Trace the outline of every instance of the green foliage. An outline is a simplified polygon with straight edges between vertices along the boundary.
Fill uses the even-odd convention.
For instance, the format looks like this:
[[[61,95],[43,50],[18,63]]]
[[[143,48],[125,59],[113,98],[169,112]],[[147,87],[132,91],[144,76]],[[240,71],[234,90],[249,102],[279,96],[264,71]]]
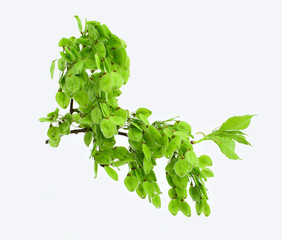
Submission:
[[[177,120],[177,117],[162,121],[150,122],[148,118],[153,114],[151,110],[142,107],[131,113],[127,110],[120,107],[118,103],[118,98],[121,94],[121,89],[128,81],[130,74],[130,61],[127,55],[125,42],[109,30],[107,26],[96,21],[86,21],[84,28],[79,17],[75,16],[81,36],[77,37],[63,38],[59,41],[59,47],[61,47],[60,58],[52,61],[50,69],[51,78],[53,78],[57,63],[57,68],[60,74],[58,79],[59,87],[54,99],[63,110],[69,108],[69,112],[59,114],[59,108],[38,120],[49,123],[49,128],[47,132],[48,142],[52,147],[58,147],[63,135],[84,132],[84,144],[91,149],[90,157],[94,162],[94,178],[98,177],[98,168],[103,168],[112,180],[118,181],[118,169],[126,164],[128,168],[128,173],[124,180],[125,187],[131,192],[136,192],[140,198],[146,199],[157,208],[161,207],[161,190],[157,183],[157,178],[154,172],[158,159],[169,159],[165,169],[167,182],[171,188],[168,193],[170,200],[168,208],[172,215],[177,215],[180,210],[187,217],[191,217],[191,209],[187,201],[188,196],[195,204],[196,214],[209,216],[211,211],[208,202],[206,183],[207,179],[215,175],[210,168],[212,164],[211,158],[207,155],[197,156],[194,145],[206,140],[213,141],[228,159],[241,159],[235,152],[235,142],[250,146],[243,131],[249,126],[251,120],[254,115],[236,116],[230,118],[218,128],[202,138],[196,141],[193,136],[191,126],[186,122]],[[128,137],[129,147],[116,146],[116,139],[117,135]]]

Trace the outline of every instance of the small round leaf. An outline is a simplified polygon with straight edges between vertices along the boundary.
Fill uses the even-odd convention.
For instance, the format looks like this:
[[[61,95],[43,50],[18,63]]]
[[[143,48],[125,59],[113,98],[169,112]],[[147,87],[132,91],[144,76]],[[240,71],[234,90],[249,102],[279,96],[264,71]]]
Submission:
[[[188,203],[184,201],[181,201],[180,204],[180,209],[185,216],[190,217],[191,215],[191,209]]]
[[[84,89],[83,91],[79,91],[75,94],[74,98],[77,103],[78,103],[80,107],[84,108],[88,106],[89,99],[88,94]]]
[[[124,183],[127,189],[131,192],[133,192],[136,188],[138,184],[138,179],[134,176],[127,176],[124,181]]]
[[[179,210],[179,203],[177,199],[172,199],[169,203],[168,208],[170,212],[172,215],[176,216]]]
[[[60,107],[63,107],[61,108],[66,109],[70,103],[70,98],[68,98],[64,92],[58,91],[55,97],[56,100]]]
[[[110,73],[106,73],[100,78],[99,83],[101,90],[107,93],[109,93],[111,91],[112,87],[112,75]]]
[[[100,125],[101,129],[101,130],[103,134],[106,138],[110,138],[115,134],[117,130],[116,125],[114,122],[109,119],[106,119],[106,118],[102,120]]]
[[[175,173],[179,176],[182,177],[186,175],[189,169],[189,164],[187,160],[185,159],[181,159],[175,163],[174,168]]]

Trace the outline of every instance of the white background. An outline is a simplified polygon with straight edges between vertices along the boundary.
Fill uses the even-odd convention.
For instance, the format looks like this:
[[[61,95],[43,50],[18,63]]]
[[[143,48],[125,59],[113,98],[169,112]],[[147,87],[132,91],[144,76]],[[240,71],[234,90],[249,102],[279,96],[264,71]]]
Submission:
[[[1,99],[0,204],[0,239],[7,240],[13,239],[68,240],[111,239],[281,239],[282,194],[281,189],[281,134],[282,112],[281,108],[282,22],[282,2],[272,0],[200,1],[121,1],[33,1],[7,1],[1,4],[0,14],[1,22]],[[39,123],[37,119],[56,109],[55,95],[57,88],[57,80],[50,80],[49,69],[52,60],[59,57],[58,41],[62,37],[79,36],[74,15],[78,14],[82,19],[97,20],[108,25],[111,31],[126,41],[128,45],[127,51],[131,59],[131,77],[127,85],[122,88],[123,93],[119,102],[121,106],[133,111],[140,107],[147,107],[153,111],[150,121],[178,116],[191,124],[194,132],[200,131],[208,133],[232,115],[257,114],[247,132],[253,147],[238,146],[237,153],[244,161],[234,161],[226,159],[212,142],[202,143],[195,147],[197,154],[208,154],[213,158],[215,178],[207,182],[212,210],[210,217],[197,216],[193,207],[193,216],[187,219],[180,213],[174,218],[167,209],[169,199],[167,195],[168,186],[165,179],[164,169],[167,159],[158,159],[157,176],[163,192],[161,209],[157,210],[146,200],[140,199],[137,194],[128,192],[122,182],[127,172],[126,166],[120,173],[120,181],[114,182],[100,169],[98,179],[93,179],[93,161],[88,158],[90,152],[83,142],[83,135],[63,137],[59,148],[54,149],[44,144],[48,123]],[[126,144],[126,138],[119,137],[118,144]]]

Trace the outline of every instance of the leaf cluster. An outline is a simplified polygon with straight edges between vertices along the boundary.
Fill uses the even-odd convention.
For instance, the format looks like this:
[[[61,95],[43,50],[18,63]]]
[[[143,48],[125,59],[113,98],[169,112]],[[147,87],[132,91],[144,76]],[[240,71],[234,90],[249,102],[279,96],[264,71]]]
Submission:
[[[60,108],[65,109],[69,108],[69,112],[59,115],[59,108],[39,120],[50,124],[47,132],[48,142],[52,147],[58,147],[63,135],[80,132],[84,133],[84,144],[91,148],[90,158],[94,159],[94,174],[96,179],[99,169],[103,169],[115,182],[119,180],[118,170],[125,164],[128,168],[128,173],[124,180],[125,187],[131,192],[136,192],[140,198],[146,199],[157,208],[161,207],[161,197],[162,192],[158,184],[154,169],[160,159],[167,158],[168,162],[165,168],[166,179],[170,187],[168,194],[170,198],[168,209],[172,215],[177,215],[180,210],[185,216],[191,216],[191,208],[188,202],[188,196],[195,204],[195,208],[198,215],[209,216],[211,211],[208,202],[208,192],[205,182],[214,175],[211,169],[212,161],[208,155],[196,156],[193,145],[205,140],[211,140],[215,142],[225,156],[231,159],[240,159],[235,152],[235,142],[250,145],[242,131],[247,128],[253,115],[248,115],[229,118],[221,127],[196,142],[193,138],[191,127],[187,122],[178,120],[174,118],[163,121],[156,121],[151,124],[148,118],[153,114],[149,109],[139,108],[133,113],[119,106],[117,97],[121,94],[121,87],[128,82],[130,74],[130,61],[126,51],[126,43],[120,38],[112,33],[107,26],[96,21],[85,21],[84,29],[79,17],[75,15],[81,37],[62,38],[59,42],[61,49],[60,58],[52,61],[50,69],[51,78],[53,78],[57,66],[59,73],[58,89],[55,98]],[[129,147],[116,146],[116,135],[122,135],[128,137]]]

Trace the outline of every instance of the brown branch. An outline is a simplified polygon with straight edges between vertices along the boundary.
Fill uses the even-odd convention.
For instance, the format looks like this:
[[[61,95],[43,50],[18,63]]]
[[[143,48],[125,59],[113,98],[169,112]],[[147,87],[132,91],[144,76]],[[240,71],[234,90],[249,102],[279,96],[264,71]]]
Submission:
[[[87,132],[88,130],[87,128],[84,128],[80,129],[75,129],[70,131],[70,134],[75,134]],[[124,136],[128,137],[127,133],[118,131],[118,135]],[[49,139],[48,138],[45,142],[45,144],[48,144],[49,143]]]
[[[70,114],[72,115],[74,111],[73,106],[73,98],[71,98],[70,105]]]
[[[128,134],[124,132],[119,132],[118,130],[118,135],[124,136],[128,137]]]

